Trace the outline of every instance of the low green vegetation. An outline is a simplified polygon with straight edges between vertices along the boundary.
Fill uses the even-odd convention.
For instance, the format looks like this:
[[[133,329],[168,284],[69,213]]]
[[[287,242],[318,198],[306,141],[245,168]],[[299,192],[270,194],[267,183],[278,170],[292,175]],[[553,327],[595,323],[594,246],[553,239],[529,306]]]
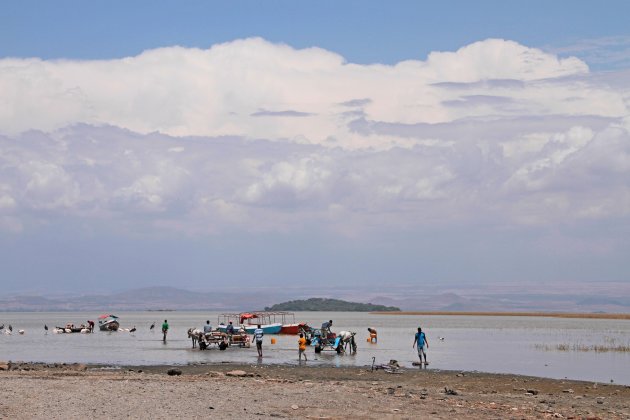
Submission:
[[[311,298],[304,300],[294,300],[282,303],[276,304],[270,307],[264,307],[268,311],[328,311],[351,312],[370,312],[374,311],[385,312],[395,312],[400,311],[400,308],[391,306],[378,305],[367,303],[350,302],[338,299],[316,298]]]
[[[545,351],[565,351],[588,352],[592,351],[597,353],[606,352],[621,352],[625,353],[630,352],[630,346],[626,345],[589,345],[575,344],[571,345],[566,343],[554,345],[543,345],[539,344],[535,345],[535,348]]]

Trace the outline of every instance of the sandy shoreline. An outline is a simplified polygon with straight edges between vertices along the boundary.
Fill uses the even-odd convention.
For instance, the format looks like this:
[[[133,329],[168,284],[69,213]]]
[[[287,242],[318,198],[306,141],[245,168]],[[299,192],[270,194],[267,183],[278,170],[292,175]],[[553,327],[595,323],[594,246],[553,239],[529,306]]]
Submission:
[[[514,375],[441,371],[426,369],[401,369],[399,373],[388,373],[382,370],[372,371],[368,368],[350,368],[232,364],[204,364],[181,366],[128,366],[115,369],[99,366],[21,363],[0,364],[0,418],[208,418],[231,418],[238,416],[245,418],[468,418],[630,418],[630,386],[528,377]],[[182,374],[172,376],[167,373],[169,369],[177,369]]]

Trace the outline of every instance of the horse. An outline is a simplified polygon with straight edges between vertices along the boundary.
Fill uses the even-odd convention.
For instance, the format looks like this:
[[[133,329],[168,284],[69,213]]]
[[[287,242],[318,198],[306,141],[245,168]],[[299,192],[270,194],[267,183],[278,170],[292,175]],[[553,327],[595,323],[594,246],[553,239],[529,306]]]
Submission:
[[[199,329],[192,327],[194,328],[189,328],[187,332],[188,337],[191,338],[192,342],[192,348],[196,348],[197,342],[198,342],[202,339],[203,335],[203,331]]]
[[[344,350],[347,351],[349,345],[353,353],[357,352],[357,347],[355,339],[356,332],[345,331],[341,331],[336,335],[341,338],[341,343],[344,347]]]

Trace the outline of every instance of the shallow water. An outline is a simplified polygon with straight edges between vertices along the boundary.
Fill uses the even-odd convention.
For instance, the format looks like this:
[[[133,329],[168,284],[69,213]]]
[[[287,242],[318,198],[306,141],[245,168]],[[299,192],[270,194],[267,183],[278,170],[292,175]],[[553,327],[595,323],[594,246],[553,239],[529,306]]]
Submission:
[[[323,364],[337,366],[370,366],[374,357],[377,365],[395,359],[408,368],[418,355],[412,347],[415,330],[420,325],[427,334],[429,368],[523,374],[535,376],[630,384],[630,353],[610,352],[541,350],[540,346],[554,347],[559,344],[578,345],[615,345],[630,346],[630,320],[573,319],[524,317],[372,315],[363,313],[325,313],[303,312],[296,314],[296,320],[317,327],[326,320],[334,319],[333,331],[349,330],[357,332],[359,350],[356,355],[339,355],[330,351],[316,356],[312,348],[307,349],[308,365]],[[0,324],[13,325],[13,335],[0,334],[0,360],[55,362],[74,362],[131,365],[235,362],[274,364],[297,364],[297,336],[266,336],[262,361],[257,359],[255,348],[201,351],[192,349],[186,332],[189,327],[201,327],[207,318],[216,326],[218,314],[205,312],[132,312],[118,313],[123,328],[138,327],[135,333],[122,332],[85,334],[52,334],[53,327],[71,322],[77,325],[96,318],[98,314],[74,312],[54,313],[0,313]],[[159,326],[166,316],[171,327],[166,344],[162,344]],[[379,344],[366,343],[368,325],[379,332]],[[155,332],[148,331],[151,322],[156,322]],[[276,338],[277,344],[270,345],[270,337]],[[16,333],[19,329],[27,331],[23,336]],[[52,329],[45,335],[44,324]]]

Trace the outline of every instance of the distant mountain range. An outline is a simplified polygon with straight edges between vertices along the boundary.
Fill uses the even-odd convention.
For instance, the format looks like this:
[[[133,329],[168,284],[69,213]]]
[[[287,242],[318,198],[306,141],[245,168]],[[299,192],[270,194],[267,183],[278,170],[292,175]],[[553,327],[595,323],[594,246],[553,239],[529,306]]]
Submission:
[[[253,294],[230,292],[215,293],[211,292],[196,292],[170,287],[147,287],[111,294],[89,295],[65,297],[17,296],[0,299],[0,307],[7,311],[90,311],[94,310],[105,311],[168,310],[231,310],[240,308],[261,309],[264,305],[272,303],[270,299],[260,298],[260,294]]]
[[[265,288],[244,288],[238,291],[195,292],[171,287],[147,287],[109,294],[88,294],[80,296],[61,296],[21,295],[0,297],[0,311],[104,311],[171,310],[243,311],[261,310],[266,307],[277,308],[276,303],[300,299],[304,301],[320,294],[313,291]],[[603,296],[586,293],[573,295],[565,294],[485,293],[481,294],[447,293],[430,294],[404,290],[393,293],[364,292],[350,289],[346,290],[331,290],[329,296],[320,296],[321,298],[345,300],[362,304],[381,305],[399,308],[404,311],[494,311],[591,312],[626,313],[630,311],[630,297],[622,295],[616,296]]]

